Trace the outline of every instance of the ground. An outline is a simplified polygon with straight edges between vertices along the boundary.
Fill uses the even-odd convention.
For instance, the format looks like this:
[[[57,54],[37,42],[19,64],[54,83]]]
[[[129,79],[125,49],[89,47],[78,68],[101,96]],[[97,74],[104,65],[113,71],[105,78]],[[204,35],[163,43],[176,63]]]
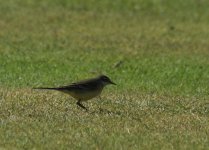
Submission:
[[[174,1],[158,0],[117,0],[113,1],[109,0],[68,0],[44,0],[8,0],[1,2],[0,11],[0,147],[6,149],[115,149],[207,149],[209,145],[209,64],[209,28],[209,8],[209,2],[205,0],[178,0]],[[33,90],[32,87],[47,86],[51,87],[65,85],[78,80],[96,76],[101,73],[108,75],[118,86],[108,86],[101,95],[101,99],[96,98],[83,104],[90,110],[87,112],[77,107],[74,100],[67,95],[53,91],[47,91]]]

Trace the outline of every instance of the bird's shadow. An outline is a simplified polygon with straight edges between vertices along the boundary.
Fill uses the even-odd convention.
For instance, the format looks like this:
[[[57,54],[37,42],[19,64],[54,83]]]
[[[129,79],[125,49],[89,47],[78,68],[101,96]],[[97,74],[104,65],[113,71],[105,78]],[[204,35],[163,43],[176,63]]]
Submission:
[[[123,118],[127,117],[132,119],[130,120],[134,120],[140,122],[146,129],[151,130],[151,129],[146,123],[142,122],[144,121],[140,118],[143,117],[136,114],[131,114],[133,113],[127,114],[126,112],[120,111],[111,111],[107,109],[101,108],[99,108],[99,110],[89,112],[88,110],[87,112],[92,115],[99,115],[97,114],[112,116],[114,116],[125,117]]]
[[[112,115],[115,116],[113,115],[117,116],[115,115],[119,116],[123,115],[123,112],[121,111],[111,111],[107,109],[103,108],[99,108],[98,110],[92,111],[88,111],[89,114],[99,114],[108,115]]]

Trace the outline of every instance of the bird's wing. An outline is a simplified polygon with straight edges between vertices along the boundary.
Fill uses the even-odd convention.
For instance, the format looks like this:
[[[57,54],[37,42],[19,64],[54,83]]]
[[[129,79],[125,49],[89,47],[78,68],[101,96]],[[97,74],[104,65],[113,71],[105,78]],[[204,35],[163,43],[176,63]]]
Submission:
[[[56,89],[59,90],[72,90],[79,89],[77,90],[81,89],[80,90],[84,89],[82,90],[88,89],[92,89],[97,88],[97,82],[95,82],[92,80],[87,80],[89,81],[85,80],[84,81],[76,82],[77,83],[72,83],[69,85],[65,86],[61,86]]]

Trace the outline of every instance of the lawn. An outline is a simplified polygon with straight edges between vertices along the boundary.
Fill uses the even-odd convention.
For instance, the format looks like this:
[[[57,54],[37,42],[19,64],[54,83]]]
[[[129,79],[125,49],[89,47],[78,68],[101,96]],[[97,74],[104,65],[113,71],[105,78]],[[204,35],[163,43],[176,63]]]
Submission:
[[[208,149],[209,145],[209,51],[209,19],[209,1],[205,0],[117,0],[113,1],[109,0],[61,0],[9,0],[5,1],[0,0],[0,114],[0,148],[5,149],[125,149]],[[73,98],[59,92],[42,90],[33,90],[32,87],[47,86],[52,87],[68,84],[83,79],[93,77],[101,74],[108,75],[118,86],[109,86],[102,92],[101,99],[95,98],[83,104],[90,110],[87,112],[77,107]]]

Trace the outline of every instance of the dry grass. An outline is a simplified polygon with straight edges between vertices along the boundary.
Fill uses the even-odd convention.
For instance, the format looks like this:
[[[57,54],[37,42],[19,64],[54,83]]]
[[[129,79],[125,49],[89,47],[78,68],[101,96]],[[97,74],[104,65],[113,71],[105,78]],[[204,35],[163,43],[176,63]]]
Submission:
[[[1,127],[0,146],[7,148],[24,148],[28,149],[35,148],[61,148],[69,147],[73,149],[77,148],[81,149],[85,148],[102,149],[125,149],[127,148],[136,149],[140,147],[146,149],[159,149],[205,149],[208,147],[209,125],[208,121],[209,105],[206,100],[188,97],[172,97],[149,94],[111,93],[107,90],[101,100],[92,100],[85,104],[90,110],[86,112],[77,107],[72,99],[58,92],[53,92],[33,91],[29,89],[15,90],[8,90],[1,89],[1,104],[0,102]]]

